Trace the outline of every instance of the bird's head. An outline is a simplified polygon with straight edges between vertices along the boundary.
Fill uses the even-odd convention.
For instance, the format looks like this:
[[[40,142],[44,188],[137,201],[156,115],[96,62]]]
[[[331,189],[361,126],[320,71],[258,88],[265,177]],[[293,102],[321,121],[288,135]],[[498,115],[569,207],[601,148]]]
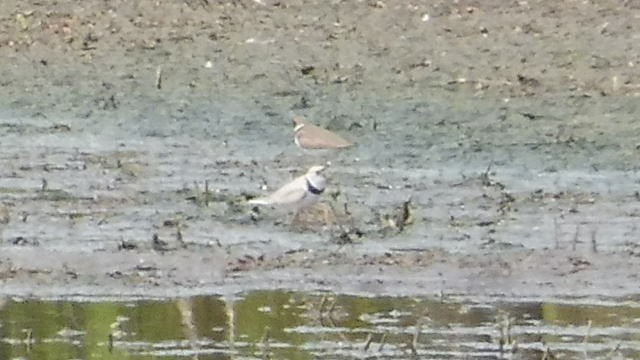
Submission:
[[[315,165],[315,166],[310,167],[308,171],[306,172],[309,174],[318,174],[322,172],[326,169],[326,166],[319,165]]]
[[[293,116],[292,119],[292,123],[294,127],[294,131],[296,131],[296,132],[302,128],[308,122],[304,117],[300,116]]]

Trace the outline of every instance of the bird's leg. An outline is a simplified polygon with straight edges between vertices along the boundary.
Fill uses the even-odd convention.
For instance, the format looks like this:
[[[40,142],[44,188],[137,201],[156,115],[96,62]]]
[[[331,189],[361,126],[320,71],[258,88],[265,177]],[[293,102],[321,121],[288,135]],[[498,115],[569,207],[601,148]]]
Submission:
[[[289,223],[291,227],[294,231],[300,231],[304,230],[304,217],[302,217],[301,212],[300,210],[294,212],[291,216],[291,220]]]

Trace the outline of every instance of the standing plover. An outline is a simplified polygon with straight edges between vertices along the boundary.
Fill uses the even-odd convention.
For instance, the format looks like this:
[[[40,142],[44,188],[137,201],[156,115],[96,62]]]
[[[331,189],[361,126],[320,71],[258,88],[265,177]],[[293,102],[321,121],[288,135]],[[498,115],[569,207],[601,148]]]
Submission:
[[[294,134],[294,141],[301,149],[338,149],[350,147],[353,143],[330,131],[311,123],[305,118],[301,116],[293,116]]]
[[[278,205],[289,208],[296,211],[313,204],[324,191],[326,184],[326,179],[320,174],[326,167],[317,165],[311,167],[306,174],[296,178],[290,182],[284,185],[273,193],[265,197],[248,200],[248,204],[259,205]]]

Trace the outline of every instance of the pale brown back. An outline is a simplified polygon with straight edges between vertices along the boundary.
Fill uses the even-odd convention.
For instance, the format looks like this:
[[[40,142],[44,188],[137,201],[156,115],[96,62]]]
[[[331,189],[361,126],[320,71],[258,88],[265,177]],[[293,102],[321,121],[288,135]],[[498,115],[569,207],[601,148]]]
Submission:
[[[293,118],[294,125],[298,126],[302,125],[295,134],[296,140],[300,147],[308,149],[337,149],[351,147],[353,143],[330,131],[310,123],[305,118],[297,116]]]

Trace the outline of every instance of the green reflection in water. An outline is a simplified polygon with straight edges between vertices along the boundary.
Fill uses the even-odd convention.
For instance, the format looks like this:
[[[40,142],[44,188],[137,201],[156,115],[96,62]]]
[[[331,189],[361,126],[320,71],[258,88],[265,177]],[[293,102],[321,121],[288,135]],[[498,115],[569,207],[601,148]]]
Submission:
[[[415,352],[426,357],[455,358],[487,358],[499,356],[498,343],[500,335],[497,323],[500,313],[506,313],[513,319],[510,325],[510,335],[518,342],[520,358],[540,359],[544,341],[557,355],[574,356],[587,349],[591,359],[606,358],[614,351],[626,357],[640,358],[640,308],[636,302],[617,305],[596,305],[521,303],[494,303],[450,302],[425,298],[364,297],[277,291],[258,291],[234,298],[204,297],[161,301],[99,302],[43,301],[5,301],[0,303],[0,359],[22,358],[45,359],[142,359],[177,358],[222,359],[243,358],[306,359],[321,358],[344,359],[358,357],[381,356],[388,358],[405,358]],[[583,342],[587,330],[592,334],[587,347]]]

